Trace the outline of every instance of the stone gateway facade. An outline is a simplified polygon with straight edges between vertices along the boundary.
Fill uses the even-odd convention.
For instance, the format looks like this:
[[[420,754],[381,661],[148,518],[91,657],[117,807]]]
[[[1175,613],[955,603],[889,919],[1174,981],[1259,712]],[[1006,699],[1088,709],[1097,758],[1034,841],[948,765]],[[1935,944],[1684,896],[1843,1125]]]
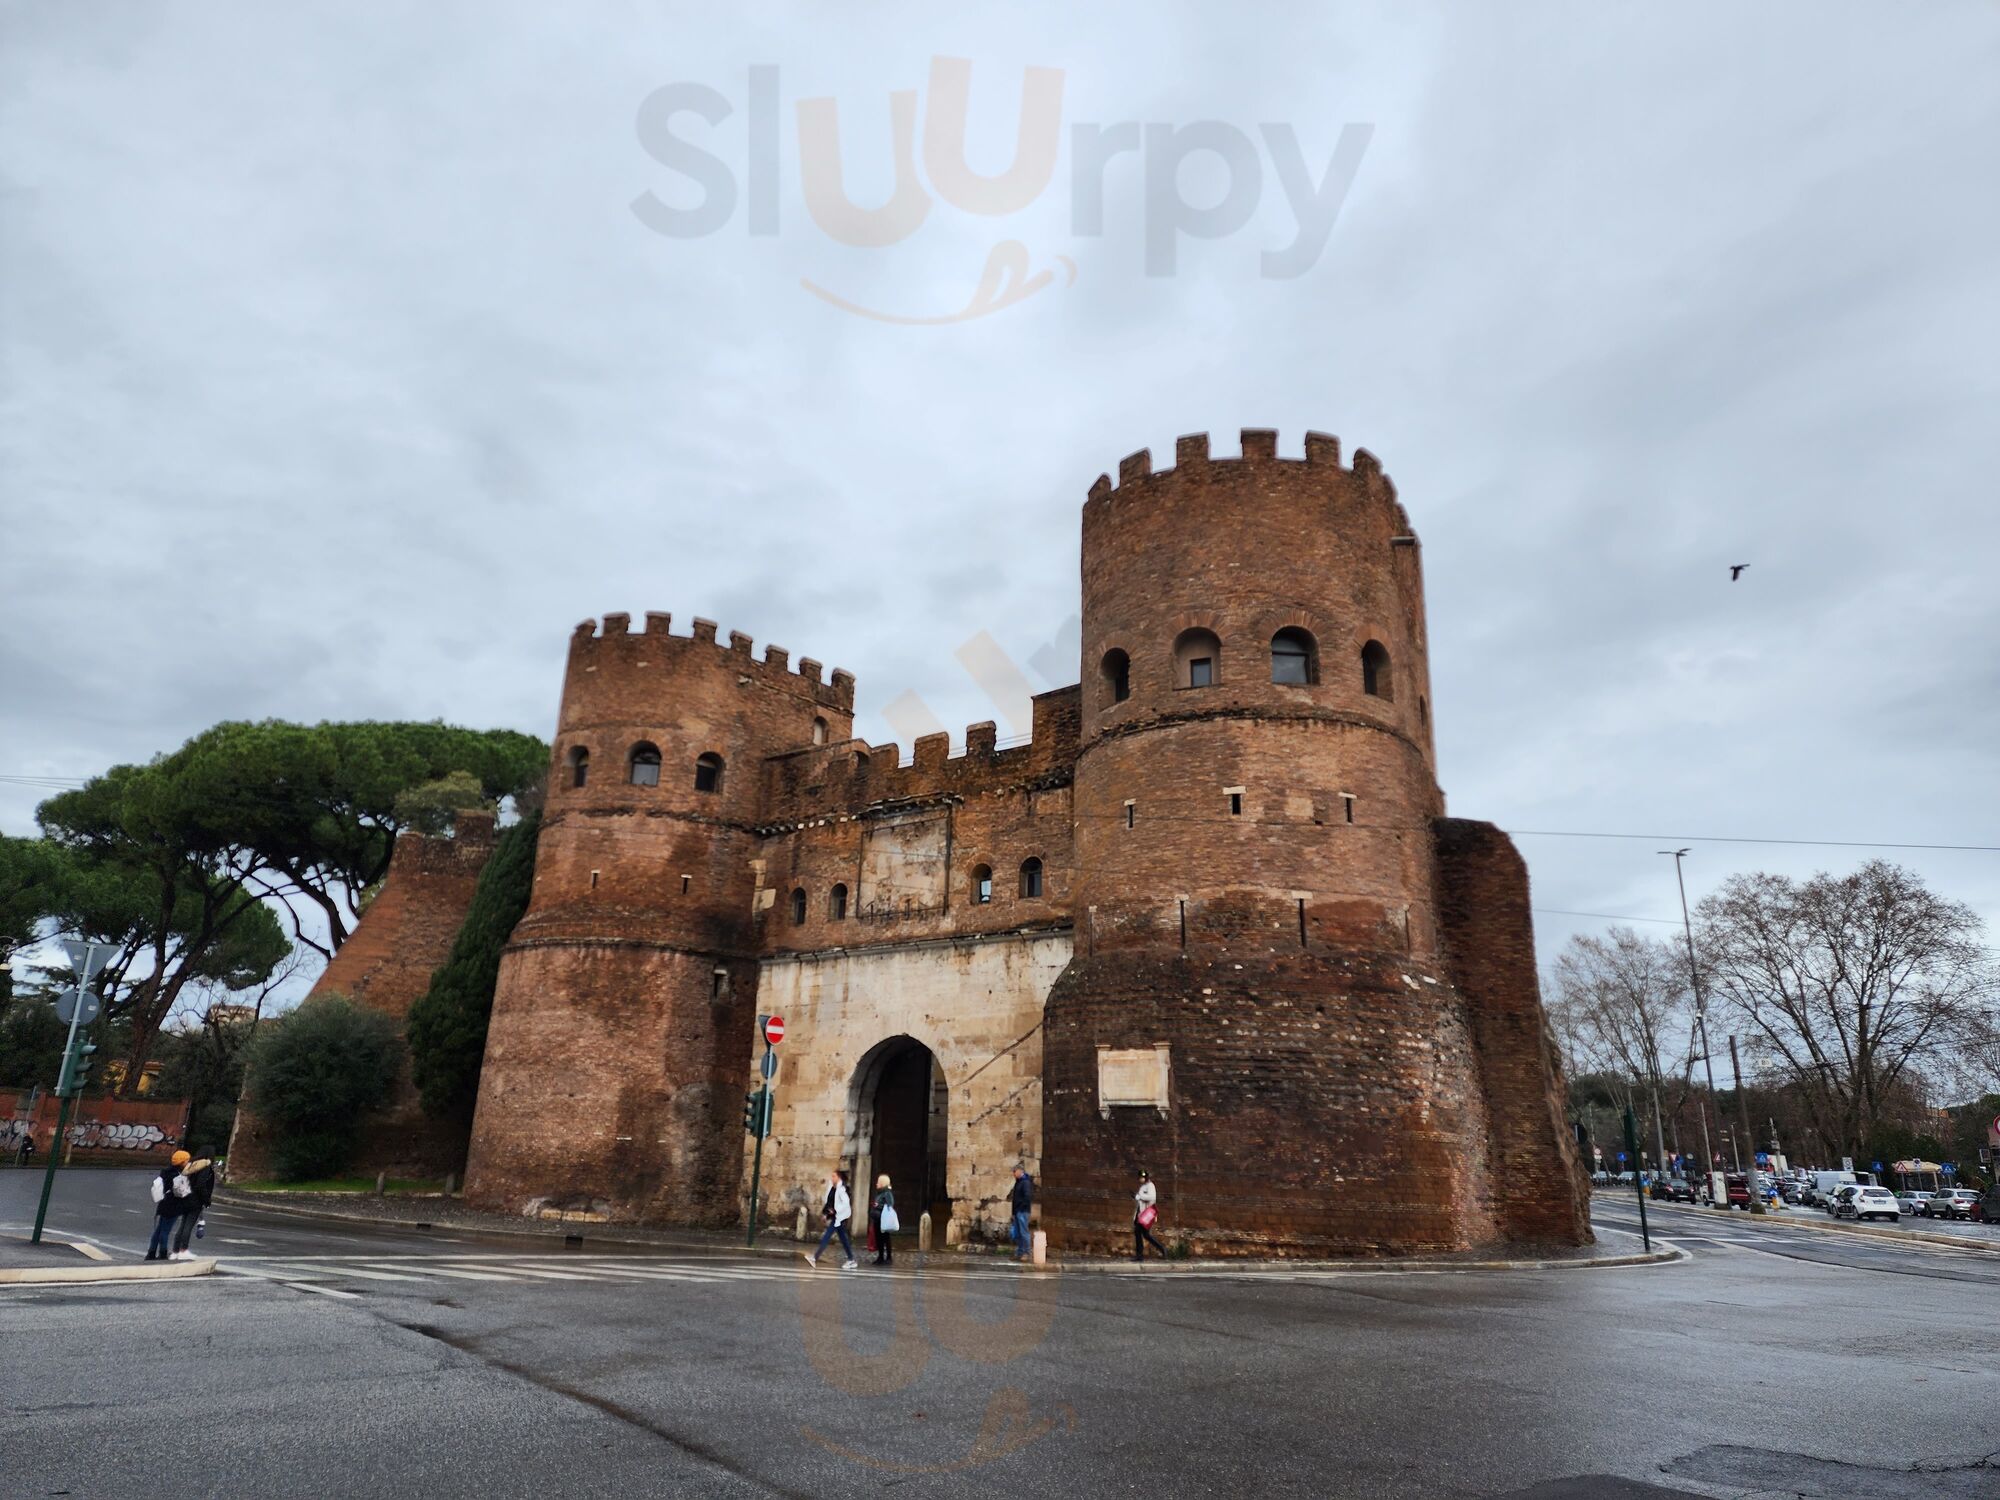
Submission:
[[[664,613],[584,623],[572,639],[531,900],[503,959],[466,1172],[470,1200],[511,1211],[559,1205],[649,1221],[740,1225],[750,1196],[744,1097],[758,1082],[760,1011],[786,1018],[758,1220],[789,1227],[835,1164],[892,1177],[907,1224],[926,1208],[945,1243],[1002,1236],[1012,1165],[1024,1162],[1042,1185],[1039,1218],[1057,1249],[1130,1250],[1130,1191],[1141,1168],[1160,1184],[1162,1236],[1205,1254],[1397,1254],[1588,1238],[1585,1200],[1537,986],[1524,865],[1496,828],[1447,818],[1436,777],[1419,543],[1373,456],[1308,433],[1302,458],[1279,458],[1274,432],[1244,431],[1240,458],[1213,457],[1206,437],[1181,438],[1169,470],[1136,453],[1091,487],[1083,512],[1081,685],[1036,698],[1030,742],[1001,749],[992,724],[916,741],[913,759],[852,739],[853,678],[698,620],[681,636]]]

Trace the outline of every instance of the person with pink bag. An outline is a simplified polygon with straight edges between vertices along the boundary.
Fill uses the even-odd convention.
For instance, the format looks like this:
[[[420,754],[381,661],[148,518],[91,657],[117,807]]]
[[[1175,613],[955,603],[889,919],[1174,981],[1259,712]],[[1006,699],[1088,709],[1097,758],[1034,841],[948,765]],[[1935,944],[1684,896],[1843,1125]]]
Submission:
[[[1135,1260],[1144,1263],[1145,1247],[1148,1242],[1158,1251],[1161,1258],[1167,1258],[1167,1250],[1154,1235],[1152,1227],[1157,1219],[1157,1190],[1148,1173],[1142,1170],[1139,1176],[1139,1185],[1134,1195],[1135,1205],[1133,1228]]]

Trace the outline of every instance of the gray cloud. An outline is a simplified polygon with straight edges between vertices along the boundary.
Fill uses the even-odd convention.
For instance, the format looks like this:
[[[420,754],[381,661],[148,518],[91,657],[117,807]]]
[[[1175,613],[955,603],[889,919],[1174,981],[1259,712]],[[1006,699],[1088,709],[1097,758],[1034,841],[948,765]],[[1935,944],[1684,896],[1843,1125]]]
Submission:
[[[995,716],[952,652],[985,629],[1024,664],[1076,608],[1077,507],[1092,476],[1181,432],[1277,425],[1286,453],[1314,426],[1381,454],[1425,539],[1440,754],[1454,809],[1516,827],[1999,844],[2000,606],[1994,600],[1996,262],[1999,20],[1969,3],[1898,12],[1813,4],[1625,13],[1568,5],[1424,11],[1364,23],[1254,7],[1201,30],[1137,9],[1022,8],[1006,18],[675,20],[661,7],[13,6],[0,29],[0,484],[7,585],[0,599],[0,772],[75,776],[155,752],[222,716],[420,716],[550,731],[568,626],[611,608],[701,614],[859,674],[865,732],[886,738],[880,708],[912,689],[950,726]],[[638,102],[664,82],[707,82],[737,104],[714,149],[740,159],[749,64],[779,64],[785,98],[838,97],[852,199],[887,197],[887,91],[923,87],[931,55],[974,58],[972,163],[993,172],[1008,159],[1021,66],[1064,68],[1071,121],[1291,123],[1315,172],[1351,120],[1375,136],[1324,257],[1305,277],[1260,280],[1257,255],[1290,239],[1275,179],[1242,232],[1180,247],[1178,276],[1146,278],[1135,159],[1112,165],[1103,239],[1071,237],[1065,175],[1016,222],[938,211],[911,241],[881,252],[835,246],[810,223],[785,150],[780,235],[664,240],[630,213],[637,193],[678,189],[635,138]],[[1543,908],[1673,915],[1672,880],[1651,844],[1524,838]],[[905,329],[846,315],[800,289],[807,277],[871,307],[934,314],[962,306],[994,241],[1075,259],[1078,279],[980,322]],[[1845,867],[1861,852],[1720,846],[1690,863],[1696,894],[1733,869]],[[1931,880],[2000,919],[2000,856],[1907,855]],[[0,784],[0,828],[26,831],[36,794]],[[1544,916],[1543,947],[1594,921]],[[1220,188],[1197,162],[1187,192]]]

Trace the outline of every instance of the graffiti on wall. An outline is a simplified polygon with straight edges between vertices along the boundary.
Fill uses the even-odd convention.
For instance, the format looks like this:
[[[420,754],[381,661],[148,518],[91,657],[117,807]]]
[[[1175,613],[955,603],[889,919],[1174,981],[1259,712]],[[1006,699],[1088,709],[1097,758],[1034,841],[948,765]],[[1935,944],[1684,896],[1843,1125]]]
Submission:
[[[87,1120],[69,1128],[67,1134],[71,1146],[77,1149],[142,1151],[151,1150],[166,1143],[169,1137],[155,1124],[114,1124],[93,1120]]]

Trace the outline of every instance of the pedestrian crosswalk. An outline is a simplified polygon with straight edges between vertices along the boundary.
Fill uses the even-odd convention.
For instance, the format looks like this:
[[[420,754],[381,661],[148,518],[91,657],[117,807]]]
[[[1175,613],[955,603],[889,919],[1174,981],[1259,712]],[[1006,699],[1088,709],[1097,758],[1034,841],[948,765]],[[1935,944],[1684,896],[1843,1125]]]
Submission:
[[[498,1253],[466,1255],[357,1255],[228,1257],[218,1262],[218,1273],[285,1284],[305,1290],[358,1292],[363,1289],[411,1291],[474,1283],[555,1286],[562,1285],[669,1283],[691,1287],[793,1282],[802,1278],[840,1276],[836,1261],[823,1262],[817,1271],[799,1259],[756,1261],[560,1255],[517,1255]],[[920,1274],[925,1277],[1016,1279],[1020,1273],[1004,1267],[934,1266],[899,1266],[886,1274]],[[847,1276],[882,1276],[884,1269],[865,1264]]]

